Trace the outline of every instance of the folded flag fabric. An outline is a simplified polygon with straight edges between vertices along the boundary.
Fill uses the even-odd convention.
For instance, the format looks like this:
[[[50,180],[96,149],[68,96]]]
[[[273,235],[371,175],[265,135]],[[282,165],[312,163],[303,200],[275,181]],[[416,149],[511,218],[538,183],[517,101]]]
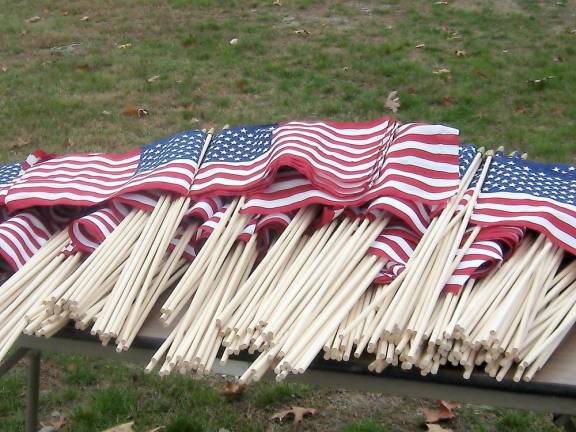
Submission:
[[[129,209],[125,206],[117,202],[111,202],[111,203],[71,222],[68,226],[68,233],[74,250],[86,253],[92,253],[114,230],[118,225],[129,213]]]
[[[315,187],[339,197],[357,195],[366,191],[374,177],[386,143],[392,139],[397,123],[387,118],[381,118],[372,122],[360,123],[343,123],[324,121],[309,122],[295,121],[280,124],[248,126],[240,126],[224,130],[213,138],[192,188],[192,194],[208,193],[222,195],[245,193],[255,189],[261,189],[271,183],[278,170],[283,167],[291,167],[307,177]]]
[[[407,123],[398,127],[392,140],[387,144],[383,159],[378,174],[373,183],[364,197],[364,201],[371,201],[379,197],[388,196],[409,200],[430,205],[442,204],[456,193],[460,185],[459,130],[447,126],[418,123]]]
[[[44,218],[42,213],[35,209],[32,209],[15,214],[9,217],[0,224],[0,255],[10,266],[15,272],[22,267],[40,248],[51,236],[54,228],[52,223]]]
[[[28,169],[14,181],[7,194],[5,200],[9,210],[13,211],[26,207],[64,204],[82,206],[94,205],[125,193],[153,189],[187,195],[198,167],[199,157],[207,135],[198,129],[177,134],[142,147],[137,150],[121,154],[105,154],[83,153],[56,156],[52,158],[38,163]]]
[[[495,226],[483,227],[473,243],[463,256],[461,261],[451,277],[448,281],[444,289],[449,292],[457,293],[462,289],[469,279],[478,279],[483,277],[501,264],[515,249],[520,243],[526,232],[524,229],[512,226],[503,225],[501,226]],[[463,240],[463,244],[466,240],[467,236]]]

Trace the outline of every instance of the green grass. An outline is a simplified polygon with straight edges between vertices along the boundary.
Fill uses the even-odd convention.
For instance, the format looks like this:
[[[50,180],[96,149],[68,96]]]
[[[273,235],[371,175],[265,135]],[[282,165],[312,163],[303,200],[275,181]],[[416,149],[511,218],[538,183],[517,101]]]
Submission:
[[[391,114],[384,105],[389,92],[397,90],[402,104],[396,118],[402,121],[442,122],[460,128],[463,141],[490,147],[503,145],[529,152],[531,157],[547,160],[574,161],[576,154],[576,39],[572,0],[562,3],[524,0],[490,1],[451,1],[448,6],[414,0],[362,1],[283,0],[279,7],[270,0],[228,1],[193,0],[65,1],[0,1],[0,161],[20,159],[38,147],[54,152],[77,151],[122,151],[181,130],[244,123],[264,123],[299,118],[328,118],[336,120],[366,120]],[[294,405],[319,408],[319,416],[304,420],[309,430],[376,431],[415,430],[422,427],[418,408],[427,401],[334,391],[293,384],[258,383],[238,401],[227,401],[216,391],[222,380],[200,380],[175,376],[165,379],[144,375],[139,367],[73,356],[50,355],[44,365],[41,401],[43,419],[56,409],[65,413],[69,420],[66,431],[96,431],[133,419],[139,432],[165,424],[167,431],[209,431],[292,430],[292,425],[271,422],[273,412]],[[548,415],[465,406],[447,426],[457,431],[555,430]],[[23,431],[25,377],[21,368],[0,379],[0,430]],[[140,119],[121,114],[127,104],[148,108],[150,116]],[[553,75],[541,86],[530,81]],[[27,19],[37,14],[42,20],[31,24]],[[440,68],[450,69],[450,74],[434,74]],[[233,37],[240,41],[235,47],[228,43]]]
[[[186,128],[252,122],[269,122],[294,118],[371,119],[388,113],[383,103],[389,91],[398,90],[402,105],[397,116],[402,121],[446,122],[461,129],[463,139],[481,145],[519,147],[537,158],[573,160],[576,110],[576,47],[569,7],[550,2],[506,1],[452,2],[447,6],[414,1],[370,2],[335,1],[329,5],[319,1],[285,2],[280,8],[269,1],[232,2],[174,1],[167,5],[151,1],[51,3],[1,1],[0,59],[7,72],[0,73],[0,144],[2,160],[15,159],[40,146],[52,151],[73,150],[122,150]],[[150,116],[142,120],[121,115],[126,103],[149,108]],[[548,76],[556,77],[539,86],[528,81]],[[451,74],[435,75],[433,70],[447,67]],[[33,14],[43,17],[38,23],[26,22]],[[229,45],[231,38],[239,38],[238,46]],[[150,83],[147,79],[156,74],[161,77]],[[465,51],[466,56],[455,56],[456,51]],[[131,47],[122,49],[117,46],[130,43]],[[14,146],[18,140],[28,144]],[[309,35],[296,32],[305,29]]]

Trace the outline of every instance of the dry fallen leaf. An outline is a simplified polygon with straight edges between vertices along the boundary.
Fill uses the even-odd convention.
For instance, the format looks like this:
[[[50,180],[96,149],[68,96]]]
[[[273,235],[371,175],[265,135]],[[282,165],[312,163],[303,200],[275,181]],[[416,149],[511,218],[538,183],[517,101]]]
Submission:
[[[157,427],[153,429],[151,429],[148,431],[146,432],[160,432],[165,430],[165,427],[163,426],[159,426],[161,427]]]
[[[415,48],[420,49],[425,48],[426,45],[423,43],[416,45]]]
[[[133,421],[128,423],[118,425],[106,430],[102,431],[103,432],[133,432],[133,427],[134,423]]]
[[[396,91],[392,91],[388,96],[385,102],[385,107],[386,107],[392,111],[393,113],[397,113],[400,106],[400,103],[398,95],[397,97],[398,92]]]
[[[554,62],[564,62],[565,60],[566,59],[562,56],[554,56],[553,59]]]
[[[456,49],[455,54],[458,57],[462,57],[466,56],[466,51],[462,50],[457,50]]]
[[[519,106],[515,108],[515,112],[522,114],[528,112],[528,108],[524,106]]]
[[[450,411],[461,407],[461,405],[459,402],[451,401],[438,400],[437,402],[439,406],[441,406]]]
[[[449,69],[445,68],[439,68],[432,71],[434,72],[432,73],[440,75],[445,74],[449,74],[452,72]]]
[[[557,78],[557,76],[545,76],[545,77],[538,79],[532,79],[527,81],[527,83],[532,84],[536,86],[542,86],[548,81]]]
[[[274,420],[283,421],[285,418],[293,416],[293,423],[297,424],[301,422],[305,416],[311,415],[315,415],[317,412],[317,410],[312,408],[306,408],[302,407],[292,406],[290,409],[279,411],[273,414],[270,419]]]
[[[132,47],[132,44],[131,43],[127,43],[125,44],[119,44],[118,43],[117,48],[122,49],[126,49]]]
[[[150,83],[151,83],[158,80],[160,77],[160,75],[154,75],[150,77],[146,80]]]
[[[103,109],[102,114],[108,116],[112,115],[112,113],[110,111],[104,110]]]
[[[149,111],[148,110],[144,108],[140,108],[132,104],[126,104],[122,110],[122,114],[129,116],[141,118],[149,115]]]
[[[239,42],[238,38],[235,38],[231,39],[229,43],[231,44],[229,45],[237,45]]]
[[[451,411],[440,409],[439,410],[423,407],[421,410],[426,419],[426,423],[435,423],[439,421],[450,419],[456,417]]]
[[[439,1],[435,2],[435,5],[448,5],[448,2],[446,1]]]
[[[440,400],[435,401],[439,409],[426,408],[426,407],[421,408],[421,410],[426,419],[426,423],[436,423],[439,421],[450,419],[455,417],[453,409],[460,407],[459,403]]]
[[[93,68],[92,67],[90,64],[86,63],[83,63],[79,65],[78,64],[77,69],[84,71],[89,71]]]
[[[37,22],[41,20],[41,17],[39,16],[33,16],[29,18],[26,21],[29,23],[33,23]]]
[[[68,137],[64,142],[64,146],[70,148],[75,147],[76,145],[76,144],[72,139]]]
[[[453,430],[444,428],[442,426],[435,424],[429,424],[427,423],[428,432],[453,432]]]
[[[8,67],[4,65],[0,65],[0,71],[2,71],[4,73],[8,71]]]
[[[282,2],[279,0],[274,0],[273,5],[276,6],[282,6]]]
[[[235,84],[238,90],[243,91],[246,89],[247,85],[247,81],[243,79],[242,79],[235,81]]]
[[[12,149],[21,148],[31,144],[32,141],[30,137],[19,137],[15,139],[17,140],[11,142],[8,146],[9,149]]]
[[[84,22],[89,20],[91,18],[88,16],[82,16],[84,17],[80,18],[80,21]]]
[[[245,385],[230,381],[228,381],[222,389],[218,392],[223,396],[229,399],[238,399],[243,395],[246,388]]]
[[[295,30],[294,33],[299,35],[308,36],[310,35],[310,32],[308,30],[304,29],[297,29],[299,30]]]
[[[442,105],[448,107],[453,105],[454,104],[454,100],[453,98],[449,96],[444,96],[442,100]]]

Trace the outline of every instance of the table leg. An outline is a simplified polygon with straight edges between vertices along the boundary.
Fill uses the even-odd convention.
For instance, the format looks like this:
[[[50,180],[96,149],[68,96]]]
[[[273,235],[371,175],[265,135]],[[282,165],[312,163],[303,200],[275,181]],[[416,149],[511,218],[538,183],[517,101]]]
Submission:
[[[558,414],[554,414],[553,418],[555,425],[562,427],[567,432],[576,432],[576,427],[574,424],[570,415]]]
[[[28,382],[27,396],[26,415],[26,432],[36,432],[38,429],[38,412],[39,390],[41,355],[41,351],[36,350],[32,350],[29,355],[30,365],[29,363]]]

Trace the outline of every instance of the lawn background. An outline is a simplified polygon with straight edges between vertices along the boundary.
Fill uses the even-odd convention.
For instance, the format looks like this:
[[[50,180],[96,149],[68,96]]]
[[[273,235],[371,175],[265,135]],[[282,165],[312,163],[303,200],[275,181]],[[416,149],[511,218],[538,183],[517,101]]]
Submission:
[[[336,1],[326,2],[306,0],[233,1],[183,0],[161,1],[0,1],[0,159],[5,162],[21,158],[38,147],[51,152],[126,150],[186,129],[309,118],[327,118],[335,120],[369,120],[388,114],[402,121],[424,121],[448,124],[461,129],[462,141],[489,147],[519,148],[536,159],[574,162],[576,151],[576,1],[501,0],[497,1]],[[174,423],[173,430],[261,430],[292,429],[269,421],[271,413],[292,403],[320,408],[320,415],[306,422],[305,429],[358,431],[411,430],[423,427],[418,409],[430,401],[290,386],[256,385],[240,402],[227,402],[213,389],[223,383],[174,378],[165,380],[144,376],[136,367],[53,354],[46,359],[41,401],[44,418],[55,408],[67,414],[70,431],[96,431],[134,416],[138,429]],[[549,416],[465,405],[450,426],[456,431],[553,430]],[[0,380],[0,431],[23,430],[23,368]],[[385,101],[391,91],[397,91],[401,105],[396,115],[388,111]],[[138,107],[150,113],[141,118],[133,115]]]

